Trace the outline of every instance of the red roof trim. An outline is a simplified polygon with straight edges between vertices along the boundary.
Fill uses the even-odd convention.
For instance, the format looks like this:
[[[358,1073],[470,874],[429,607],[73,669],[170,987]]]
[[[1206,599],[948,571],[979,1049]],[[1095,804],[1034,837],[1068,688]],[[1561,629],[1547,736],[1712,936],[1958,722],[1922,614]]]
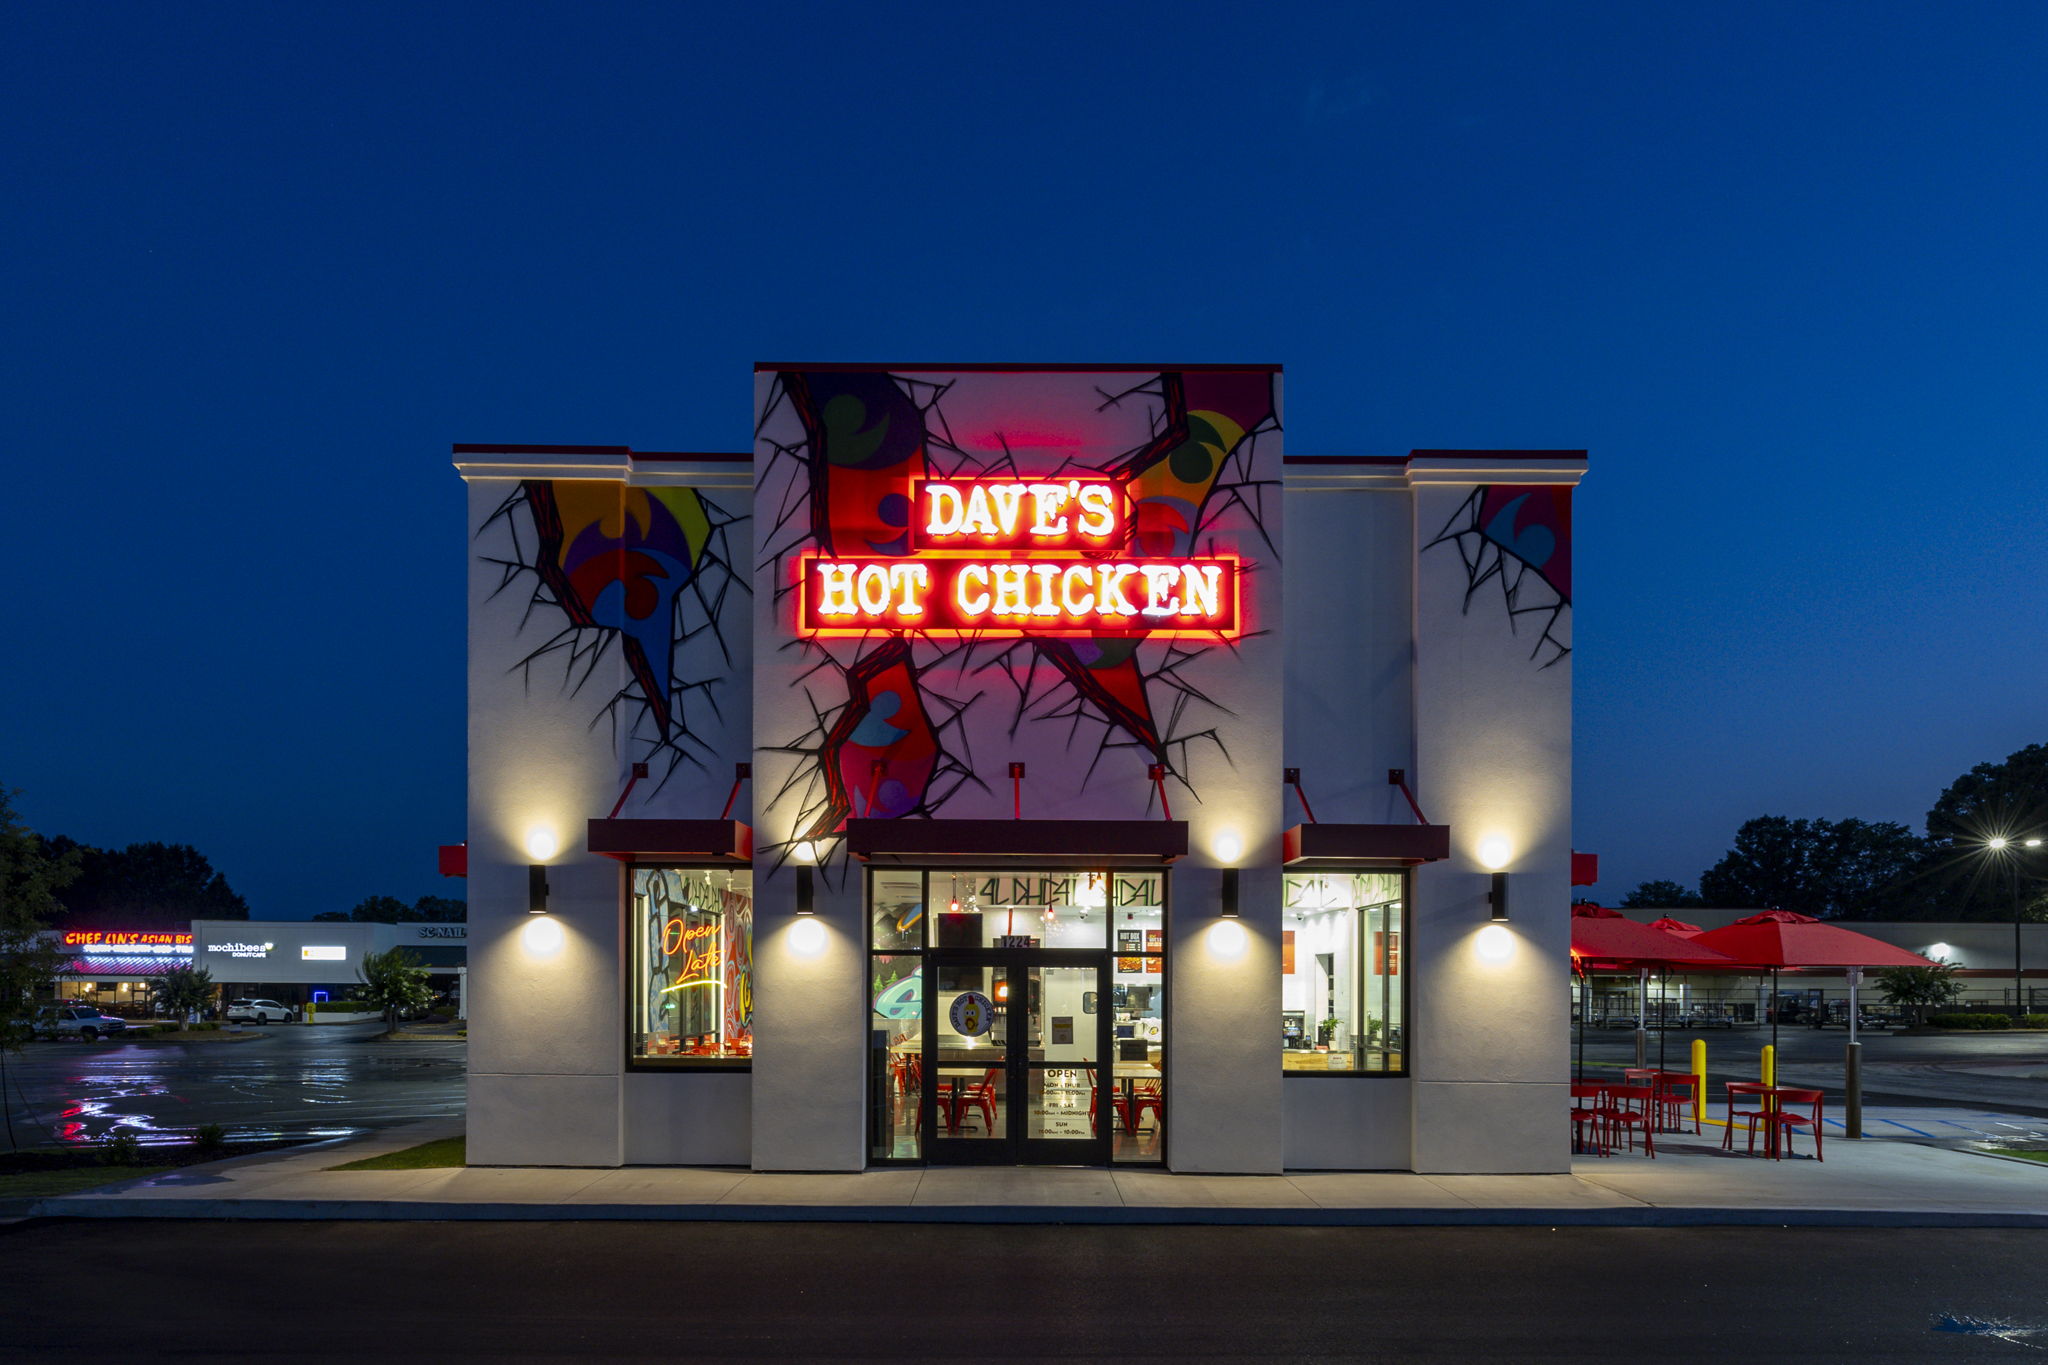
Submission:
[[[451,453],[460,454],[485,453],[552,455],[631,455],[630,447],[609,445],[521,444],[495,443],[454,443]]]
[[[804,371],[817,372],[862,371],[918,372],[1034,372],[1057,373],[1113,372],[1170,373],[1251,371],[1273,373],[1283,373],[1283,365],[1257,363],[1231,364],[1037,363],[992,363],[930,362],[908,363],[784,362],[759,362],[754,365],[755,372]]]
[[[1504,460],[1530,460],[1585,459],[1588,455],[1586,449],[1468,449],[1433,448],[1411,450],[1409,459],[1432,458],[1478,458]]]

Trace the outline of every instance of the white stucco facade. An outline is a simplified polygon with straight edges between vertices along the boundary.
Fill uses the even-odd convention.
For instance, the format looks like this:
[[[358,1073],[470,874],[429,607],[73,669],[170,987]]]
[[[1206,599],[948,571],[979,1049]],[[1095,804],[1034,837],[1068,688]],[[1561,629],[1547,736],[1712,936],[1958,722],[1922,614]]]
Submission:
[[[1189,1173],[1368,1168],[1468,1172],[1565,1170],[1570,777],[1570,492],[1585,468],[1579,452],[1418,452],[1411,457],[1287,459],[1281,451],[1280,376],[1273,367],[1100,370],[769,366],[756,371],[755,448],[728,456],[646,456],[611,448],[457,447],[470,529],[470,1160],[506,1165],[733,1164],[764,1170],[855,1171],[883,1159],[945,1159],[913,1117],[879,1156],[876,1105],[903,1085],[880,1072],[882,947],[868,874],[892,866],[927,877],[924,956],[937,962],[938,878],[957,868],[1099,866],[1161,879],[1163,941],[1115,964],[1160,972],[1147,1073],[1164,1094],[1146,1158]],[[806,597],[818,557],[951,568],[920,539],[917,481],[1110,480],[1128,504],[1120,552],[1138,561],[1225,565],[1235,592],[1228,627],[1174,633],[1068,627],[817,630]],[[1377,1074],[1284,1074],[1279,1053],[1283,971],[1306,970],[1282,925],[1283,877],[1308,868],[1399,872],[1405,918],[1372,951],[1400,984],[1398,1017],[1376,1023]],[[635,869],[666,865],[745,882],[752,945],[745,972],[671,984],[747,992],[746,1026],[657,1048],[645,1031],[647,926]],[[1170,853],[1068,858],[1042,842],[1129,820],[1170,829]],[[1049,541],[1014,558],[1076,566],[1118,551]],[[1509,918],[1496,924],[1488,895],[1505,872]],[[544,868],[546,914],[532,914],[533,865]],[[1288,864],[1310,824],[1320,853]],[[732,819],[747,833],[713,849]]]

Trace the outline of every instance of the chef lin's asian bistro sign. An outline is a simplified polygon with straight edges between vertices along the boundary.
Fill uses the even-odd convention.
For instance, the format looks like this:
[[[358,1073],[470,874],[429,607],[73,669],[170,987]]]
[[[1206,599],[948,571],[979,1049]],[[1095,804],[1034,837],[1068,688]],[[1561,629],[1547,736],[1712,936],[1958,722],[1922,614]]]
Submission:
[[[944,635],[976,634],[1234,636],[1240,634],[1239,561],[1233,556],[1171,558],[1127,557],[1120,552],[1130,544],[1130,500],[1125,484],[1097,474],[1074,479],[913,479],[908,555],[900,557],[801,556],[798,628],[807,635],[851,635],[899,629]]]

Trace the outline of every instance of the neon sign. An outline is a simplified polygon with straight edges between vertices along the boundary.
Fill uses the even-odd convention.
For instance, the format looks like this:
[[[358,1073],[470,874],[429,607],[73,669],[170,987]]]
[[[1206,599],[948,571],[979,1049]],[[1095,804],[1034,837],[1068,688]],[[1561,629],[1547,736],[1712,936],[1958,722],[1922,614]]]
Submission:
[[[1062,481],[913,478],[909,543],[915,558],[799,557],[799,629],[812,635],[853,635],[875,630],[914,630],[929,634],[1174,635],[1234,636],[1239,633],[1239,562],[1234,556],[1123,559],[1114,552],[1128,540],[1129,506],[1124,486],[1097,476]]]
[[[75,949],[87,956],[190,956],[193,951],[191,934],[170,932],[90,931],[65,931],[62,936],[62,946]]]

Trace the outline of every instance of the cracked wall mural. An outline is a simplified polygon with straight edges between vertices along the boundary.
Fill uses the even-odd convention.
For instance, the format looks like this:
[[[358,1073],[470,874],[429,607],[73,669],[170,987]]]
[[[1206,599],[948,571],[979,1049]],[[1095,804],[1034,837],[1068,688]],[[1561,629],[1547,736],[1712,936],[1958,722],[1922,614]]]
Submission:
[[[726,708],[745,705],[745,638],[732,638],[751,589],[739,557],[746,552],[745,514],[728,510],[699,489],[673,486],[640,487],[594,480],[523,480],[484,522],[476,537],[483,560],[499,569],[497,591],[528,594],[511,668],[528,688],[553,687],[590,701],[590,728],[604,734],[621,764],[645,760],[655,781],[646,795],[653,798],[680,772],[713,773]]]
[[[1467,614],[1490,586],[1498,590],[1511,632],[1530,638],[1530,658],[1546,669],[1570,654],[1571,560],[1571,487],[1550,485],[1486,485],[1476,488],[1423,549],[1424,553],[1441,546],[1453,546],[1462,559],[1465,577],[1464,610]]]

